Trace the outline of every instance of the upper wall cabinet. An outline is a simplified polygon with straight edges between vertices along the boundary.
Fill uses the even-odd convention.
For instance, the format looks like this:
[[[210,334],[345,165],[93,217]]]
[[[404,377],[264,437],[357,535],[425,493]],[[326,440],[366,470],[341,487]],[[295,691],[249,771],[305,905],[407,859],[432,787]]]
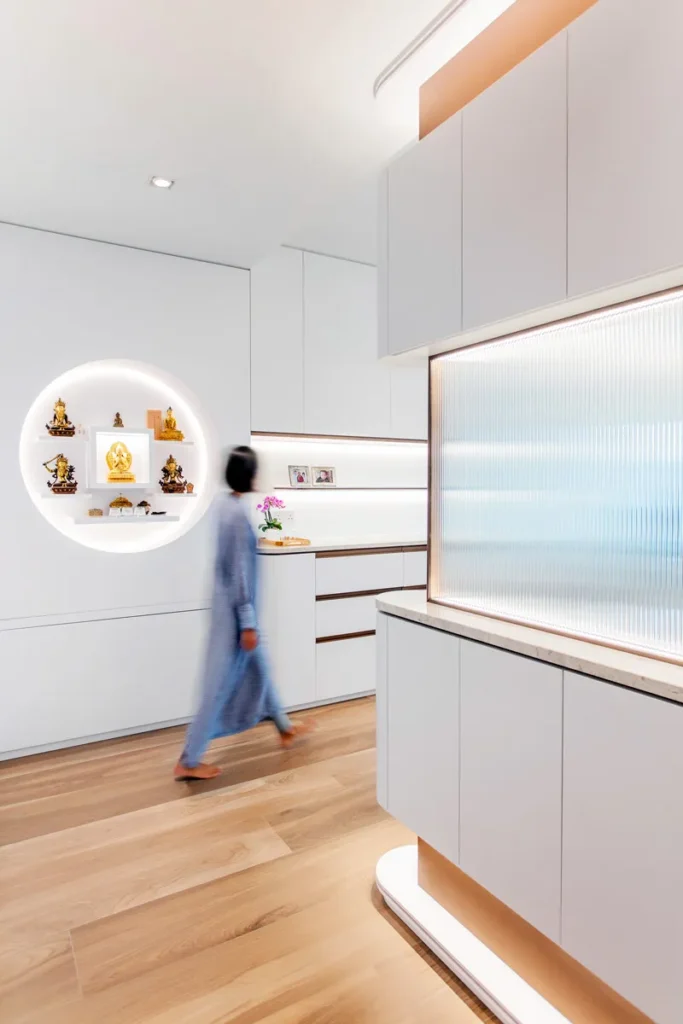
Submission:
[[[471,103],[463,112],[463,330],[471,329],[566,298],[567,34],[562,32]]]
[[[569,28],[569,294],[579,294],[683,264],[683,206],[680,201],[683,140],[680,111],[683,82],[681,43],[683,36],[683,4],[678,0],[602,0]]]
[[[304,257],[304,423],[306,433],[369,436],[390,436],[391,430],[390,370],[377,359],[377,268],[353,262],[306,253]]]
[[[380,280],[387,307],[385,350],[394,355],[457,334],[461,328],[461,284],[462,126],[461,115],[455,115],[390,165],[386,183],[386,218],[380,215],[380,231],[385,220],[386,237],[380,239],[380,261],[385,260],[387,265],[380,270]]]
[[[303,385],[303,254],[300,250],[281,247],[251,270],[251,430],[266,432],[300,433],[304,431]]]

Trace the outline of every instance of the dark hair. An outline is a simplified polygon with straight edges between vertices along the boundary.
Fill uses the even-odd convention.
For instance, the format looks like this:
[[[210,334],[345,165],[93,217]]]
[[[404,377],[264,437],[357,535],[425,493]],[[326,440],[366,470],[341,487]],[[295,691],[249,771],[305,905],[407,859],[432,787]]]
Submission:
[[[228,458],[225,473],[225,478],[229,488],[233,491],[239,493],[251,493],[258,468],[258,461],[257,456],[253,449],[247,446],[239,446],[232,450]]]

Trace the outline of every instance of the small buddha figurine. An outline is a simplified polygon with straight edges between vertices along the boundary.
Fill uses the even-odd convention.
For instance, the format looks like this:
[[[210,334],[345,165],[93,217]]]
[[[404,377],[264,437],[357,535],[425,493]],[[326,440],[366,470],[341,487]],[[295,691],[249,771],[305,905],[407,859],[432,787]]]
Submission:
[[[113,424],[113,428],[124,428],[124,424],[119,412],[116,412]]]
[[[182,466],[178,464],[173,455],[169,455],[167,460],[161,471],[162,477],[159,482],[163,492],[168,494],[177,493],[185,493],[187,484],[183,476]]]
[[[135,474],[131,472],[133,457],[127,446],[123,442],[119,441],[112,444],[105,457],[109,471],[107,479],[109,483],[121,483],[123,482],[134,483],[136,479]]]
[[[54,414],[51,423],[46,424],[46,429],[51,436],[64,437],[72,437],[75,433],[75,428],[67,416],[65,403],[60,396],[54,406]]]
[[[176,441],[180,442],[184,440],[184,434],[177,429],[177,422],[173,413],[173,409],[169,407],[163,421],[163,428],[159,435],[159,440]]]
[[[54,495],[70,495],[76,493],[78,485],[75,476],[74,466],[70,464],[68,459],[62,452],[54,458],[43,464],[52,479],[48,482],[48,486]]]

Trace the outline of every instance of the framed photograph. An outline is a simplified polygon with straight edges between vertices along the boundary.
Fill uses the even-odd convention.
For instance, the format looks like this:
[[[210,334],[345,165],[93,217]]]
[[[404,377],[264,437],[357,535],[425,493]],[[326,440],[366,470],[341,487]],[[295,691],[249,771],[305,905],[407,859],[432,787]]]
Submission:
[[[312,467],[312,485],[315,487],[336,487],[336,471],[334,467]]]
[[[290,485],[294,488],[305,488],[311,486],[311,481],[310,468],[307,466],[293,466],[289,465],[289,475]]]

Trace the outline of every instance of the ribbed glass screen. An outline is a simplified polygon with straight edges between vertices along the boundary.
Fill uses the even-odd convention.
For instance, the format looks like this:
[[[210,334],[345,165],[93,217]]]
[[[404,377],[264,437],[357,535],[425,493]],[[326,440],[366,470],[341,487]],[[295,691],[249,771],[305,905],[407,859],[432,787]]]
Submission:
[[[432,442],[431,597],[452,605],[675,659],[683,659],[683,294],[678,292],[445,355],[432,361]]]

